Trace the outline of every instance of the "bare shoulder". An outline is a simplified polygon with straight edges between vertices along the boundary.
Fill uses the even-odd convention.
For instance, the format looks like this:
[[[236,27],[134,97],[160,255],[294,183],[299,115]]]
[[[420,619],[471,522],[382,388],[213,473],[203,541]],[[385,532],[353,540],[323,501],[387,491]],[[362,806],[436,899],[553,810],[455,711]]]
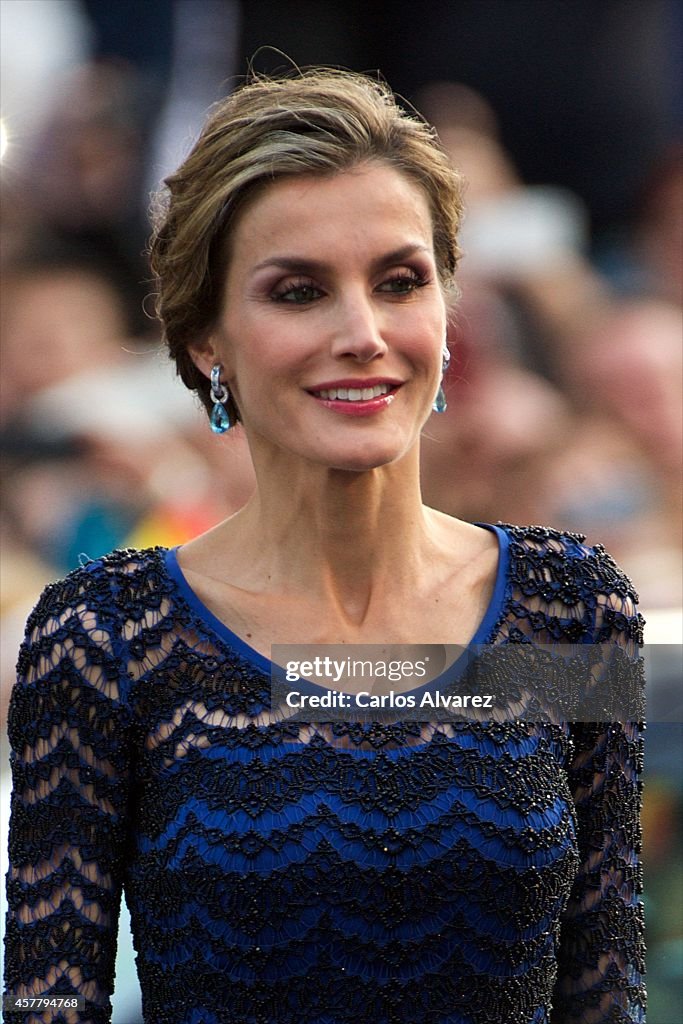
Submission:
[[[219,568],[229,564],[231,570],[230,574],[232,578],[238,577],[244,554],[244,545],[241,541],[239,526],[239,516],[236,514],[205,532],[184,543],[178,552],[178,560],[184,572],[209,579],[224,579],[225,574]]]
[[[445,556],[447,562],[456,570],[461,570],[467,566],[478,566],[481,571],[495,570],[498,562],[499,544],[495,532],[484,527],[475,525],[430,508],[425,509],[436,543]]]
[[[428,508],[426,513],[438,560],[432,578],[433,589],[440,594],[440,601],[450,602],[451,606],[463,620],[471,623],[471,633],[488,606],[493,594],[499,568],[500,548],[497,536],[494,531],[463,521]]]

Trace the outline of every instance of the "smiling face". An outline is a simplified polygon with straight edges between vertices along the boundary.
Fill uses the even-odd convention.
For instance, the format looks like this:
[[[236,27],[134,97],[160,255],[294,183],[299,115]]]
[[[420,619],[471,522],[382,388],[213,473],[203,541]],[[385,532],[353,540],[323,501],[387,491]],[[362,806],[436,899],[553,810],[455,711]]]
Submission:
[[[286,454],[331,468],[360,471],[394,462],[415,446],[439,384],[447,312],[435,262],[431,213],[425,194],[413,181],[386,164],[372,163],[330,177],[306,176],[280,179],[265,189],[239,216],[232,234],[222,310],[209,344],[192,356],[207,377],[214,361],[223,363],[223,376],[237,402],[257,467],[260,454]]]

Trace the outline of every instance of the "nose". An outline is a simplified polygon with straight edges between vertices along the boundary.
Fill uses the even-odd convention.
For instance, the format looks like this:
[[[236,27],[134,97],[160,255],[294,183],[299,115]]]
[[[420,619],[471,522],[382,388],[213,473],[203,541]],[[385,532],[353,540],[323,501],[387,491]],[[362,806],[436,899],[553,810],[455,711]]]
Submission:
[[[348,295],[335,311],[335,333],[332,345],[332,354],[337,357],[350,356],[359,362],[367,362],[387,353],[388,347],[382,336],[381,326],[378,312],[373,307],[372,301],[363,294]]]

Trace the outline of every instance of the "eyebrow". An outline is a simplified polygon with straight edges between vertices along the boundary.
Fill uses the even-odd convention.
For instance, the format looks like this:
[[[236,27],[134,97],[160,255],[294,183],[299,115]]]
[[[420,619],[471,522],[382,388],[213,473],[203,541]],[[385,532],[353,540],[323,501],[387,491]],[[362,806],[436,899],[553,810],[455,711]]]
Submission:
[[[309,273],[323,273],[328,272],[334,268],[329,262],[288,255],[275,255],[259,263],[253,268],[253,273],[268,268],[277,267],[290,272]],[[427,245],[415,243],[403,246],[373,259],[370,265],[373,271],[381,270],[384,266],[393,265],[420,253],[434,254],[432,250]]]

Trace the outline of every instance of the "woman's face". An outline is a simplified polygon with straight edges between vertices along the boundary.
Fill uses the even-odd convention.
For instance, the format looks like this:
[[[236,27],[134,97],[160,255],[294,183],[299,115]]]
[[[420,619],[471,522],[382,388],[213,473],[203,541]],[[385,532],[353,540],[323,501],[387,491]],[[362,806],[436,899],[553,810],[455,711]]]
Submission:
[[[293,456],[331,468],[360,471],[395,462],[415,444],[429,412],[440,380],[446,312],[434,257],[432,221],[427,199],[418,185],[388,165],[372,163],[329,177],[303,176],[276,180],[242,212],[233,231],[222,311],[209,349],[194,357],[207,375],[214,360],[223,363],[223,375],[239,407],[255,461],[261,453]]]

